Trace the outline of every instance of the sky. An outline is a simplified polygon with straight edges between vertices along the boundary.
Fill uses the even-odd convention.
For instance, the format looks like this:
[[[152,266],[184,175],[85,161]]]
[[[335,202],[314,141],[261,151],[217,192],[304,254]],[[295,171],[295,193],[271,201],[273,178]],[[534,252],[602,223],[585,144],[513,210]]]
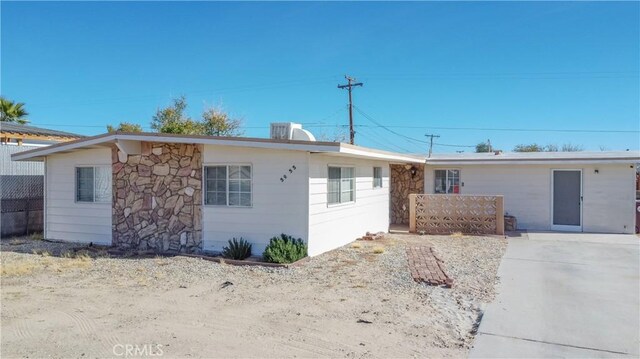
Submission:
[[[489,139],[494,148],[508,151],[518,144],[577,144],[590,151],[640,149],[640,2],[572,2],[442,3],[438,2],[376,3],[351,2],[347,3],[157,2],[1,2],[0,93],[9,99],[25,103],[32,125],[89,135],[105,133],[105,125],[123,121],[139,123],[147,130],[156,109],[169,105],[174,97],[185,95],[190,117],[199,118],[206,107],[217,106],[243,121],[246,137],[268,137],[270,122],[298,122],[320,138],[332,139],[348,130],[347,92],[338,88],[347,73],[365,85],[354,89],[356,144],[400,152],[423,153],[429,149],[427,134],[437,134],[433,152],[473,151],[476,144]]]

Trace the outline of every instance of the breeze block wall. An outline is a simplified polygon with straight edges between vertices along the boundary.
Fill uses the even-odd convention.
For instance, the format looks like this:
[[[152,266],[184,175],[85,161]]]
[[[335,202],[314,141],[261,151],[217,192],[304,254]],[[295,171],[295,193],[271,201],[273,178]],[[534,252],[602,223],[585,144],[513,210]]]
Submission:
[[[114,147],[112,151],[113,186],[113,218],[112,223],[113,245],[123,248],[141,250],[151,250],[157,252],[181,252],[194,253],[202,251],[202,149],[200,145],[186,144],[158,143],[141,142],[141,155],[127,155]]]

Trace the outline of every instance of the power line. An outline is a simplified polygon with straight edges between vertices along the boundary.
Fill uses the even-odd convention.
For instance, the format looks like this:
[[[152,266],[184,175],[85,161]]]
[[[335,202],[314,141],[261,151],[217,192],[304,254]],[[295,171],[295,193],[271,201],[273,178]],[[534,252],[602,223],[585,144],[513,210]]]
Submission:
[[[489,131],[522,132],[559,132],[582,133],[640,133],[640,130],[594,130],[572,129],[534,129],[512,128],[485,128],[463,127],[443,127],[421,126],[388,126],[390,127],[403,128],[426,129],[453,130],[476,131]]]
[[[356,110],[357,111],[363,116],[367,119],[375,124],[379,127],[393,134],[404,138],[411,141],[427,144],[428,142],[410,137],[397,132],[390,129],[387,126],[383,125],[374,119],[363,111],[358,107],[354,106]]]
[[[435,138],[439,138],[441,136],[432,134],[426,134],[425,136],[430,138],[429,145],[428,157],[430,158],[432,154],[433,143],[433,139]]]

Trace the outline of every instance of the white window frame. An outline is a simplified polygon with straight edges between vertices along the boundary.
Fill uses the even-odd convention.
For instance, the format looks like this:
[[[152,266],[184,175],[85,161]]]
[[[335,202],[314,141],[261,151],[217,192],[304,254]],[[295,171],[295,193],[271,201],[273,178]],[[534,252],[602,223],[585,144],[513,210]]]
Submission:
[[[383,168],[380,166],[374,166],[373,169],[373,189],[380,189],[384,187],[384,183],[383,178],[384,178],[383,173]],[[376,179],[375,175],[376,169],[379,169],[380,171],[380,184],[378,185],[376,185]]]
[[[203,205],[208,207],[225,208],[253,208],[254,204],[253,193],[254,193],[253,184],[253,173],[254,175],[253,166],[251,163],[211,163],[203,165],[202,169],[203,189],[202,194],[203,196],[202,201]],[[233,166],[240,166],[238,167],[246,166],[250,167],[250,201],[251,205],[247,206],[239,205],[230,205],[229,202],[229,172],[230,174],[229,167]],[[226,204],[206,204],[207,190],[207,186],[206,167],[226,167],[226,177],[225,181],[226,186],[225,190],[226,198]],[[239,192],[242,193],[247,193],[245,192]]]
[[[74,174],[73,172],[74,180],[74,203],[81,204],[108,204],[112,203],[113,199],[113,182],[112,165],[75,165],[74,168]],[[82,201],[78,200],[78,186],[77,169],[80,168],[93,168],[93,188],[92,201]],[[111,174],[110,180],[109,193],[108,200],[102,201],[96,201],[96,174],[96,168],[104,168],[108,169]]]
[[[341,165],[328,164],[327,167],[327,206],[329,207],[342,206],[346,205],[355,204],[356,200],[356,196],[357,190],[356,191],[357,181],[357,168],[355,165],[339,164]],[[330,168],[340,168],[339,195],[339,202],[329,202],[329,172]],[[348,201],[342,202],[342,175],[343,169],[353,169],[353,190],[352,200]]]
[[[436,194],[445,194],[449,195],[462,194],[462,188],[463,184],[462,179],[462,170],[459,168],[435,168],[433,172],[433,193]],[[445,180],[445,185],[448,186],[449,171],[453,171],[454,170],[458,171],[458,180],[459,192],[457,193],[453,193],[455,192],[450,193],[448,192],[448,188],[445,189],[445,193],[437,193],[436,190],[436,171],[444,171],[442,170],[446,171]]]

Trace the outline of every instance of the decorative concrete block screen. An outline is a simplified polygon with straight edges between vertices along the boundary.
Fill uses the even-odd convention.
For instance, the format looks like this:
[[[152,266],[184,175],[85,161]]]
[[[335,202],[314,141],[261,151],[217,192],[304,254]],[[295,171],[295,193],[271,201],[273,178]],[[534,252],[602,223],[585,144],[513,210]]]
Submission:
[[[190,144],[152,143],[142,142],[140,155],[128,155],[115,148],[112,150],[113,170],[113,244],[119,247],[156,251],[199,252],[202,248],[202,226],[201,222],[202,188],[202,146]]]
[[[458,232],[473,234],[504,234],[504,209],[503,196],[459,195],[431,194],[413,194],[409,196],[410,208],[410,232],[424,232],[428,234],[447,234]]]

